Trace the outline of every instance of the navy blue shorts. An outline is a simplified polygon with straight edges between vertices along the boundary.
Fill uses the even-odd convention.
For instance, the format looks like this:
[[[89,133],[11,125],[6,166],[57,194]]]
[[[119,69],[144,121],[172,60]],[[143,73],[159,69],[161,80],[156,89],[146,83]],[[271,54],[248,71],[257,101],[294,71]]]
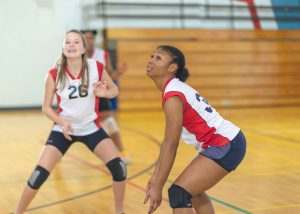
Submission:
[[[81,142],[84,144],[93,152],[95,148],[100,142],[106,138],[110,138],[107,134],[103,129],[100,129],[95,132],[91,134],[83,136],[77,136],[69,135],[72,139],[72,141],[67,140],[64,136],[63,133],[56,131],[51,131],[51,132],[46,143],[46,145],[50,145],[55,146],[62,154],[66,154],[65,153],[74,142]]]
[[[244,157],[246,152],[246,140],[241,130],[232,141],[226,145],[221,147],[215,146],[208,147],[204,150],[202,150],[199,154],[203,155],[213,160],[227,171],[230,172],[236,169],[239,164],[240,164]]]

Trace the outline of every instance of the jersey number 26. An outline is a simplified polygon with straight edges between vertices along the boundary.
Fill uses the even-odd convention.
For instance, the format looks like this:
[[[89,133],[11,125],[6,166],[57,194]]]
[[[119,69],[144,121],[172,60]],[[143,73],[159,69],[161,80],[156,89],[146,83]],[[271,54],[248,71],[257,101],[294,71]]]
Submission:
[[[87,87],[82,85],[79,85],[78,88],[76,86],[72,85],[68,87],[69,93],[70,91],[69,95],[69,99],[73,99],[78,98],[77,94],[78,95],[80,96],[78,97],[84,97],[88,96],[88,94]],[[78,91],[79,93],[76,92]]]

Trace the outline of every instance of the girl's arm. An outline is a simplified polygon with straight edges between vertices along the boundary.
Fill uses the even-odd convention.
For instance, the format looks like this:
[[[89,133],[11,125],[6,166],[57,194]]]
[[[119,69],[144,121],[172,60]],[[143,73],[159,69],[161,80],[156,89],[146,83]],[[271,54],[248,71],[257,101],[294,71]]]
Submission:
[[[108,73],[113,80],[115,80],[119,79],[119,78],[122,74],[128,70],[128,66],[127,63],[124,63],[115,70],[114,71],[112,65],[108,52],[105,53],[107,54],[106,61],[106,65],[105,67]]]
[[[165,102],[164,106],[164,110],[166,118],[166,122],[165,135],[163,142],[161,146],[159,158],[156,167],[154,177],[153,185],[157,185],[162,189],[167,179],[172,167],[175,160],[177,150],[179,143],[183,122],[183,105],[182,100],[177,96],[175,96],[170,98]]]
[[[161,146],[159,158],[156,164],[154,172],[147,186],[146,191],[146,196],[144,202],[145,204],[150,198],[150,205],[148,213],[152,213],[160,206],[162,199],[162,190],[169,175],[172,167],[174,163],[179,142],[182,128],[183,120],[183,103],[179,97],[175,96],[170,98],[164,103],[164,108],[166,119],[165,137]]]
[[[52,105],[55,94],[56,89],[55,84],[55,82],[51,75],[49,74],[46,81],[45,87],[45,91],[44,100],[42,108],[43,113],[51,120],[55,123],[61,126],[62,126],[65,137],[69,140],[71,140],[71,138],[68,133],[70,131],[72,131],[72,128],[70,123],[66,121],[65,121],[53,110]]]
[[[112,80],[110,76],[108,74],[106,70],[107,69],[103,69],[102,77],[101,81],[98,82],[93,84],[94,88],[94,92],[95,96],[109,98],[113,98],[119,95],[119,90],[117,86]]]

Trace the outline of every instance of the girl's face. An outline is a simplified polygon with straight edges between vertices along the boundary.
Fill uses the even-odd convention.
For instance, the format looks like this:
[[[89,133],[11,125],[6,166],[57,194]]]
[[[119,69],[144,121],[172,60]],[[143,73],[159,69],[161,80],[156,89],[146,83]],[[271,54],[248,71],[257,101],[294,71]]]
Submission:
[[[68,58],[78,58],[82,56],[85,52],[83,41],[80,35],[76,33],[72,32],[70,32],[65,36],[63,46],[63,54]]]
[[[147,75],[152,78],[153,77],[163,76],[171,74],[170,73],[170,65],[172,61],[172,59],[170,55],[165,51],[159,48],[158,48],[151,54],[147,67]]]
[[[93,33],[91,32],[88,32],[84,33],[85,38],[87,47],[87,50],[93,50],[95,45],[95,37]]]

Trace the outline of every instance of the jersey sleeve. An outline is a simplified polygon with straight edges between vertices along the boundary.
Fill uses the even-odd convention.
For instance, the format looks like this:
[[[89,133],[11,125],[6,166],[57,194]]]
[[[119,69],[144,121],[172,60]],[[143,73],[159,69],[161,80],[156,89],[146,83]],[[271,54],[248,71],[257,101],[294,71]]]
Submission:
[[[51,76],[53,78],[54,82],[56,82],[57,74],[57,70],[58,69],[54,68],[52,69],[48,72]]]
[[[103,69],[104,71],[104,66],[101,62],[97,61],[96,60],[97,66],[97,67],[99,79],[100,81],[102,79]]]
[[[170,91],[166,93],[165,93],[163,97],[162,104],[163,107],[165,103],[170,97],[178,96],[182,101],[184,105],[184,111],[186,110],[187,106],[187,102],[186,98],[184,94],[178,91]]]

